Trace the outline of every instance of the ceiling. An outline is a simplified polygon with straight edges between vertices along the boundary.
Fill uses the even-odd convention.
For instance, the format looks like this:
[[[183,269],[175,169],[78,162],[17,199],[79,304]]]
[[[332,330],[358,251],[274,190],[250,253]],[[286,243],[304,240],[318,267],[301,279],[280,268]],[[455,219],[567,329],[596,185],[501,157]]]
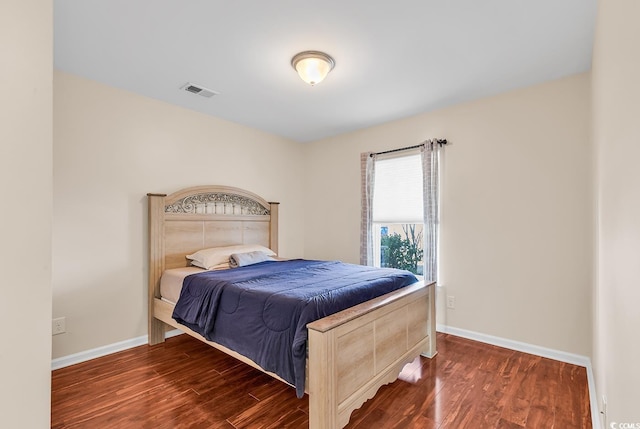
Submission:
[[[597,0],[327,0],[320,2],[297,0],[54,0],[55,68],[173,104],[279,135],[300,142],[309,142],[404,117],[589,70],[590,69]],[[320,50],[332,55],[337,64],[326,80],[313,88],[299,79],[289,61],[296,53],[306,50]],[[208,99],[178,89],[189,81],[220,93]]]

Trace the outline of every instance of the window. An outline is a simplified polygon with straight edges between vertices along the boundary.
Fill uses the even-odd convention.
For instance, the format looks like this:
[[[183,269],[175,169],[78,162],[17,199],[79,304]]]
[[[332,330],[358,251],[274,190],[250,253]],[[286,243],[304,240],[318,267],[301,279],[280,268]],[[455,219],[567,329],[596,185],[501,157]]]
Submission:
[[[360,154],[361,182],[360,264],[365,265],[390,266],[407,266],[417,273],[422,272],[425,279],[431,281],[437,281],[438,255],[439,203],[439,169],[441,148],[448,142],[443,139],[430,139],[419,145],[379,153],[365,152]],[[406,156],[389,157],[388,153],[397,153],[420,147],[420,155],[411,154]]]
[[[373,266],[398,268],[408,270],[418,275],[423,275],[423,265],[424,243],[423,239],[424,229],[422,160],[420,154],[409,155],[376,160],[373,196],[372,224],[373,248]]]

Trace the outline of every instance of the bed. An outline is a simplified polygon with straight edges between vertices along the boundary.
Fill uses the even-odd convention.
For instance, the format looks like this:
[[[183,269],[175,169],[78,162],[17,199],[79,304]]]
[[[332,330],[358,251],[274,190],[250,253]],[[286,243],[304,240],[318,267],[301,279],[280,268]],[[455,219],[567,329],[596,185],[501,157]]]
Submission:
[[[436,354],[435,333],[435,308],[434,285],[419,282],[346,309],[308,324],[308,350],[306,370],[306,391],[309,395],[309,428],[314,429],[342,428],[348,423],[351,413],[374,395],[381,386],[394,381],[404,366],[421,354],[430,358]],[[149,259],[148,316],[149,344],[157,344],[164,341],[166,329],[176,328],[284,382],[277,374],[266,371],[249,358],[220,344],[207,340],[201,335],[172,318],[176,300],[163,298],[161,292],[161,278],[165,270],[181,268],[190,271],[186,255],[205,248],[244,244],[258,244],[269,248],[278,254],[278,225],[279,203],[271,203],[252,193],[238,188],[218,186],[202,186],[184,189],[172,194],[148,194],[149,215]]]

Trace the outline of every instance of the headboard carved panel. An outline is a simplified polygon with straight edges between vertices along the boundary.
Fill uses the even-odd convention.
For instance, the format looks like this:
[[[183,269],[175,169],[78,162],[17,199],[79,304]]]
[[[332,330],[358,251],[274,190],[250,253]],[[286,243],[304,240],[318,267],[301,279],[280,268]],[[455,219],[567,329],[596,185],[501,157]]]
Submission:
[[[165,213],[185,213],[235,215],[270,215],[270,209],[253,199],[244,196],[222,192],[208,193],[201,193],[188,196],[174,203],[165,206]]]

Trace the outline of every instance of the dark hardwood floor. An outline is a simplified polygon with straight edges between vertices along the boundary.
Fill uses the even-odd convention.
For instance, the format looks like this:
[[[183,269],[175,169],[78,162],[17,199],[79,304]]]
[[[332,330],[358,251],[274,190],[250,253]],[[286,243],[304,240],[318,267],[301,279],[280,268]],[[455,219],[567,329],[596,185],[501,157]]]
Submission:
[[[308,399],[296,399],[294,389],[185,335],[181,335],[156,346],[143,346],[55,371],[52,375],[52,428],[306,428],[308,424]],[[437,334],[438,355],[432,360],[420,357],[406,366],[398,381],[381,388],[375,398],[353,413],[348,428],[421,428],[591,428],[587,379],[585,368],[443,334]]]

